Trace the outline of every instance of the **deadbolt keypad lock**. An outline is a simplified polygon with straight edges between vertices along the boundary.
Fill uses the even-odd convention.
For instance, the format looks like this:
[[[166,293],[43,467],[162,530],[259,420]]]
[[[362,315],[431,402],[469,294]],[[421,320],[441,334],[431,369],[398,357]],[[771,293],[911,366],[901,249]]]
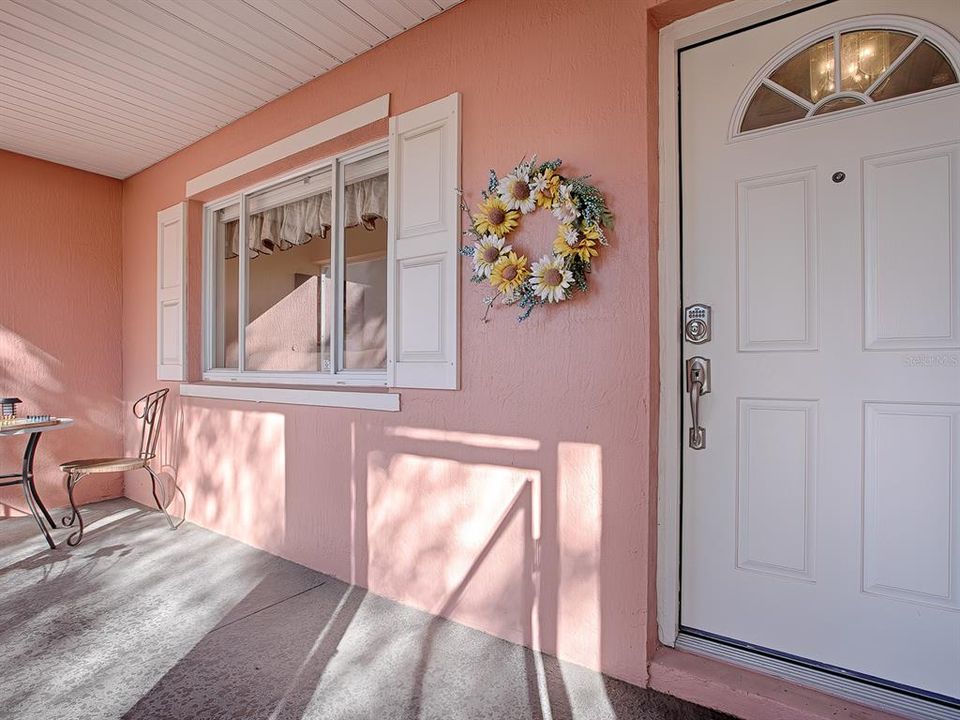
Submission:
[[[703,304],[695,304],[687,307],[684,312],[684,339],[688,342],[694,344],[702,344],[711,340],[711,306]]]

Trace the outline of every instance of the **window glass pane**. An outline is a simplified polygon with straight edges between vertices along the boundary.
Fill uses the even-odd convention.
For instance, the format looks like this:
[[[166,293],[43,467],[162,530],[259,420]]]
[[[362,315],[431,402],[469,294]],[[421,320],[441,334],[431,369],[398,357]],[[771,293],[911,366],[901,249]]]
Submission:
[[[741,124],[740,132],[744,132],[792,121],[805,117],[807,111],[797,104],[765,86],[761,85],[755,93],[748,106]]]
[[[878,87],[872,94],[872,98],[878,101],[897,97],[957,83],[957,75],[943,54],[928,42],[923,40],[910,54]]]
[[[216,270],[214,280],[215,331],[213,367],[217,368],[238,369],[238,316],[239,260],[237,254],[239,221],[239,203],[214,211],[215,255]]]
[[[841,34],[841,91],[865,92],[872,84],[912,42],[915,36],[906,33],[883,30],[865,30]]]
[[[313,175],[248,197],[248,246],[247,321],[245,333],[246,369],[255,370],[315,372],[331,370],[329,321],[332,307],[332,283],[324,270],[329,267],[331,213],[330,170],[324,170]]]
[[[830,38],[814,45],[798,53],[786,61],[770,75],[769,79],[808,101],[815,102],[834,91],[834,40]]]
[[[838,97],[827,101],[814,112],[814,115],[821,115],[864,105],[865,103],[858,98],[848,97]]]
[[[345,168],[346,182],[343,195],[344,219],[344,251],[343,294],[344,324],[343,367],[348,370],[386,369],[387,261],[387,173],[380,171],[374,174],[362,170],[362,163],[356,163],[356,173],[350,165]],[[376,160],[367,160],[366,167],[375,164]]]

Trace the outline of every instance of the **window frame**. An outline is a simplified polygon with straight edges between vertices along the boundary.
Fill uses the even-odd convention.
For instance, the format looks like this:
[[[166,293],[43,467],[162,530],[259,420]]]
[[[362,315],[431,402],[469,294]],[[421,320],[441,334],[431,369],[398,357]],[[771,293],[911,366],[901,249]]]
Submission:
[[[258,386],[275,385],[369,387],[389,387],[388,368],[390,364],[391,343],[387,342],[387,368],[366,370],[347,370],[343,368],[344,306],[343,278],[346,271],[343,262],[344,229],[342,225],[344,197],[341,188],[344,179],[346,166],[382,155],[382,161],[365,170],[372,176],[387,174],[389,187],[393,187],[389,137],[384,137],[302,166],[203,204],[202,317],[202,377],[204,381],[233,383]],[[246,249],[247,213],[249,197],[281,186],[302,177],[319,173],[325,170],[331,171],[331,284],[335,288],[330,343],[331,371],[304,371],[250,370],[245,367],[246,355],[245,339],[249,308],[247,303],[250,259],[246,252],[239,253],[238,304],[238,347],[237,368],[216,368],[218,333],[218,288],[223,286],[217,282],[218,265],[216,235],[216,212],[235,204],[239,205],[239,245]],[[389,258],[395,241],[394,223],[387,218],[387,253]],[[387,291],[387,318],[391,317],[392,294]],[[390,331],[388,320],[387,337]]]
[[[898,60],[902,61],[924,40],[929,41],[949,61],[960,81],[960,41],[946,30],[932,23],[913,16],[884,14],[867,14],[831,23],[794,40],[759,68],[745,87],[731,113],[727,136],[728,142],[741,142],[768,135],[871,112],[902,106],[935,97],[941,97],[960,92],[960,82],[888,99],[873,102],[865,94],[840,91],[819,100],[805,117],[771,126],[744,131],[740,129],[747,108],[756,91],[782,63],[817,42],[834,37],[834,53],[838,52],[840,34],[862,30],[885,30],[908,33],[915,36],[914,42]],[[835,112],[816,115],[812,113],[829,99],[845,95],[867,100],[865,105]],[[888,70],[892,71],[900,62],[896,62]],[[773,88],[773,92],[783,93]]]

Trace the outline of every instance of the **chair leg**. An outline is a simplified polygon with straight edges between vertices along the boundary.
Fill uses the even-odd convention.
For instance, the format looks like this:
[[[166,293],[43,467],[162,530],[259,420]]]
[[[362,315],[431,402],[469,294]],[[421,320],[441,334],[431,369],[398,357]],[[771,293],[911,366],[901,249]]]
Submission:
[[[174,486],[175,494],[179,493],[182,499],[183,503],[183,511],[182,516],[180,520],[175,523],[177,528],[181,525],[186,521],[187,509],[187,500],[185,495],[183,491],[179,486],[174,477]]]
[[[61,518],[61,524],[64,528],[72,526],[75,521],[77,513],[77,509],[71,502],[72,509],[72,513],[69,517],[65,516]],[[65,474],[65,487],[68,493],[69,498],[72,489],[73,479],[73,474],[69,472]]]
[[[153,497],[158,508],[164,515],[171,529],[177,529],[183,521],[181,519],[180,523],[175,523],[169,514],[166,509],[166,493],[162,482],[150,466],[143,466],[151,477]],[[157,493],[158,486],[163,500],[158,496]]]
[[[85,475],[81,474],[68,473],[66,477],[66,481],[68,496],[72,511],[70,518],[63,517],[61,522],[63,527],[72,527],[76,521],[78,526],[77,530],[68,537],[67,544],[72,547],[77,546],[83,538],[84,530],[84,525],[82,516],[76,504],[74,496],[74,489],[79,480]]]

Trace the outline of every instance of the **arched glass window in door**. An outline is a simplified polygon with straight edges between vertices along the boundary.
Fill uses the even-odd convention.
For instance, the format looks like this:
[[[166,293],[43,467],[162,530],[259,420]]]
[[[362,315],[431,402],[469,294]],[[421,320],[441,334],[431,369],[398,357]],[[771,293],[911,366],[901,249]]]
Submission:
[[[901,28],[861,27],[847,30],[826,31],[778,64],[770,72],[754,80],[755,88],[736,126],[736,134],[753,131],[816,116],[847,110],[935,89],[958,84],[957,58],[953,58],[928,33]]]

